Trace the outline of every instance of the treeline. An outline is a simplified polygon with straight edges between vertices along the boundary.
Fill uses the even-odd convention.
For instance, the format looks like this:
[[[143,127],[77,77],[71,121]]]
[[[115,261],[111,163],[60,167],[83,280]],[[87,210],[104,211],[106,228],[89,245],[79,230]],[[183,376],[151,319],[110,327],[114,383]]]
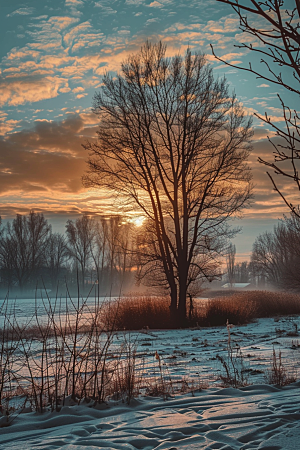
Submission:
[[[289,290],[299,292],[300,286],[300,218],[292,214],[291,216],[282,218],[271,232],[267,231],[259,235],[254,242],[250,262],[245,261],[237,264],[235,262],[235,246],[230,245],[228,249],[228,253],[226,258],[227,270],[224,280],[230,284],[239,283],[250,283],[252,287],[264,288],[268,288],[272,287],[281,290]]]
[[[257,237],[253,245],[253,249],[251,259],[251,263],[258,276],[265,279],[266,283],[280,289],[299,291],[300,285],[300,218],[295,215],[288,217],[284,217],[278,224],[274,226],[273,232],[265,232]]]
[[[87,293],[92,286],[96,286],[100,295],[116,295],[133,286],[136,276],[140,274],[142,265],[141,256],[144,250],[143,238],[145,230],[140,230],[142,235],[133,224],[116,215],[109,217],[91,217],[85,214],[76,220],[68,220],[65,227],[65,234],[52,232],[52,228],[43,214],[32,211],[27,215],[17,215],[15,219],[3,225],[0,218],[0,289],[3,294],[20,290],[23,294],[27,292],[32,295],[37,286],[56,292],[58,287],[64,293],[66,284],[72,293],[80,287],[81,293]],[[281,220],[274,228],[273,232],[266,232],[258,236],[254,243],[250,262],[235,263],[235,247],[231,246],[228,254],[227,271],[224,281],[231,283],[247,283],[260,288],[269,287],[298,291],[300,287],[300,219],[296,216],[292,215]],[[152,285],[156,284],[153,270],[151,270]]]
[[[69,219],[66,224],[66,230],[64,234],[52,232],[52,228],[43,214],[32,211],[27,215],[18,215],[12,221],[0,226],[0,289],[6,291],[19,290],[23,292],[35,290],[37,286],[56,291],[58,285],[63,288],[66,284],[71,291],[80,287],[82,292],[88,291],[93,284],[99,287],[99,293],[103,295],[116,294],[131,284],[134,278],[133,245],[133,225],[119,216],[112,216],[108,218],[100,217],[96,218],[85,215],[74,221]]]

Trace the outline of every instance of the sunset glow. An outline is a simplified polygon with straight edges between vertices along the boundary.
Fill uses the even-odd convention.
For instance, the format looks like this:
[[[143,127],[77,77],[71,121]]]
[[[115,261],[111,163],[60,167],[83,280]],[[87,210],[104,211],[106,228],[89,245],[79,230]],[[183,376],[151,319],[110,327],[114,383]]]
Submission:
[[[84,212],[103,214],[115,213],[116,204],[107,192],[83,189],[81,178],[86,170],[87,155],[81,144],[96,137],[98,118],[91,111],[93,94],[101,88],[101,76],[107,71],[118,72],[122,61],[131,53],[138,51],[146,39],[154,41],[162,40],[168,47],[168,55],[183,54],[187,47],[194,51],[204,52],[215,70],[215,75],[226,76],[232,88],[248,113],[271,114],[272,120],[279,123],[283,120],[277,95],[281,90],[245,72],[226,66],[213,58],[210,46],[212,44],[216,53],[226,61],[236,65],[248,65],[248,53],[233,46],[246,40],[254,45],[260,45],[250,36],[245,36],[239,29],[239,23],[231,8],[213,0],[195,0],[185,3],[176,0],[160,1],[132,0],[98,1],[84,0],[48,1],[42,2],[25,0],[25,2],[7,2],[1,6],[0,139],[0,215],[6,220],[18,213],[27,213],[31,208],[45,213],[47,217],[63,224],[67,218],[76,217]],[[250,163],[253,170],[255,193],[253,205],[245,211],[244,219],[236,224],[244,227],[244,234],[236,238],[239,253],[249,253],[254,238],[257,233],[270,228],[287,209],[272,189],[271,183],[265,174],[266,168],[257,163],[257,157],[271,154],[273,148],[266,138],[275,133],[255,117],[253,148]],[[294,98],[285,92],[285,97],[293,107]],[[142,217],[133,220],[139,226],[142,222]],[[287,185],[286,191],[291,199],[293,194]],[[254,57],[254,65],[260,63]]]

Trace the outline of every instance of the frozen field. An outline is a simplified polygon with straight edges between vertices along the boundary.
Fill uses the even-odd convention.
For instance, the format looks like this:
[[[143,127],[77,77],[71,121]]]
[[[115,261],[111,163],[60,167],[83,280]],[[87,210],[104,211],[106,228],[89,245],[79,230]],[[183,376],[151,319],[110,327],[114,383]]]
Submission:
[[[159,331],[142,331],[138,333],[116,333],[110,351],[111,359],[124,339],[136,347],[136,375],[140,396],[132,400],[129,406],[123,401],[110,399],[104,404],[96,407],[86,403],[64,406],[60,412],[47,412],[40,414],[33,412],[15,413],[10,426],[0,428],[0,449],[51,449],[78,450],[98,448],[119,449],[174,449],[239,449],[298,450],[300,439],[300,408],[299,381],[282,388],[267,384],[271,369],[273,350],[282,357],[282,364],[287,376],[299,379],[300,364],[298,335],[299,317],[284,317],[277,319],[260,319],[256,322],[245,326],[236,326],[230,329],[232,362],[228,356],[228,331],[226,327]],[[147,388],[162,377],[171,395],[166,399],[145,395]],[[233,375],[235,369],[245,386],[238,389],[223,386],[226,373],[222,358]],[[7,417],[1,417],[0,424],[4,425]],[[160,370],[157,355],[159,355],[161,366]],[[198,392],[199,386],[206,388]]]
[[[93,409],[86,405],[65,407],[58,413],[47,413],[40,415],[30,413],[19,415],[10,427],[0,429],[0,450],[38,449],[49,450],[57,449],[72,450],[103,449],[136,450],[166,449],[170,450],[209,449],[236,450],[241,449],[298,450],[300,437],[299,383],[287,388],[279,389],[266,385],[254,385],[239,390],[231,388],[225,389],[213,388],[195,395],[180,395],[166,401],[159,398],[141,398],[133,401],[131,406],[112,404]]]

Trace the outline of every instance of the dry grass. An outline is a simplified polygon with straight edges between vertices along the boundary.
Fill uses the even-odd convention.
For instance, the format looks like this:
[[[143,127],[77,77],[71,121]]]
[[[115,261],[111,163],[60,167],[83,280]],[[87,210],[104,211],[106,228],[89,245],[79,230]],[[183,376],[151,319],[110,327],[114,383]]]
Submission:
[[[254,303],[247,297],[241,296],[244,298],[241,298],[240,294],[236,294],[229,297],[222,298],[222,297],[211,300],[208,301],[206,310],[205,315],[205,326],[222,326],[226,324],[227,319],[233,324],[244,323],[250,322],[256,315],[256,307]]]
[[[257,318],[292,315],[295,314],[300,314],[300,295],[280,292],[256,291],[237,292],[229,297],[220,297],[208,301],[206,311],[205,318],[206,326],[214,326],[225,325],[227,318],[233,324],[241,324],[248,323]]]
[[[120,346],[113,344],[116,330],[124,329],[129,330],[145,328],[160,329],[175,328],[170,315],[168,297],[132,297],[105,304],[96,304],[92,311],[84,300],[75,302],[70,298],[64,314],[54,315],[50,305],[45,302],[46,323],[39,323],[37,310],[35,323],[19,326],[14,315],[4,315],[4,324],[0,334],[0,416],[10,409],[10,401],[15,392],[21,392],[24,400],[24,407],[30,405],[33,410],[42,412],[46,410],[58,410],[67,402],[69,397],[76,403],[86,400],[100,403],[111,397],[128,402],[141,391],[143,380],[143,368],[138,368],[137,359],[138,338],[131,339],[130,334],[125,334]],[[246,323],[256,318],[283,315],[300,314],[300,295],[259,291],[249,291],[235,294],[229,297],[217,298],[195,306],[191,326],[196,322],[202,326],[225,325],[228,318],[228,324]],[[158,376],[145,388],[149,395],[161,395],[165,397],[173,393],[174,384],[159,354],[156,352]],[[233,353],[230,344],[230,329],[229,327],[228,354],[228,361],[221,361],[226,371],[226,381],[238,385],[243,379],[242,355]],[[269,374],[268,382],[285,385],[293,379],[286,375],[281,359],[281,355],[277,356],[274,351],[272,368]],[[181,391],[189,389],[193,390],[198,386],[184,378],[181,384]],[[7,311],[4,301],[2,311]],[[10,420],[2,426],[7,426]]]
[[[157,297],[144,296],[140,297],[126,297],[120,299],[110,306],[110,316],[114,317],[116,330],[127,330],[154,329],[169,329],[174,328],[170,315],[169,304],[170,302],[168,297]]]
[[[279,386],[285,386],[289,384],[293,383],[297,380],[295,376],[289,376],[287,373],[282,361],[281,351],[279,351],[278,356],[276,353],[274,348],[273,351],[271,369],[267,371],[266,378],[266,383],[271,384]]]
[[[227,318],[231,324],[243,324],[248,323],[257,318],[300,314],[300,295],[290,293],[262,291],[246,291],[242,292],[236,292],[228,296],[223,296],[208,300],[207,303],[194,302],[194,306],[192,319],[187,322],[187,326],[193,327],[198,325],[202,327],[213,326],[222,326],[226,324]],[[105,312],[108,319],[109,327],[114,323],[114,328],[118,330],[161,329],[175,329],[177,324],[173,322],[170,314],[169,305],[170,301],[168,297],[140,296],[142,297],[124,297],[109,305],[109,310]]]

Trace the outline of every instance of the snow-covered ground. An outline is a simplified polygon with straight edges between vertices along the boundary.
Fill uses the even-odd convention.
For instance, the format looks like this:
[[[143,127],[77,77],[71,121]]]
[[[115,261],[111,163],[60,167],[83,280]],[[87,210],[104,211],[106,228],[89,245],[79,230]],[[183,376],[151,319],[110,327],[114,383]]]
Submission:
[[[271,370],[273,349],[278,356],[281,351],[282,363],[287,375],[299,379],[300,370],[300,338],[297,331],[300,325],[300,317],[283,317],[278,319],[260,319],[256,322],[245,326],[234,326],[230,331],[233,367],[228,359],[228,331],[226,327],[179,330],[143,331],[139,333],[116,333],[111,350],[111,355],[124,339],[137,346],[136,363],[136,373],[141,394],[128,405],[120,400],[110,400],[105,404],[94,407],[91,402],[65,406],[58,412],[47,412],[40,414],[33,412],[14,413],[11,424],[5,428],[6,417],[0,418],[0,449],[80,450],[97,448],[143,450],[158,449],[250,449],[281,450],[300,449],[300,381],[281,388],[265,384]],[[173,392],[167,399],[145,396],[146,387],[155,381],[159,382],[161,377]],[[231,387],[222,387],[220,376],[227,376],[219,357],[223,358],[232,375],[235,367],[245,386],[238,389]],[[209,384],[207,388],[198,393],[198,387]],[[158,367],[161,362],[161,373]]]
[[[35,449],[51,450],[55,449],[80,450],[99,448],[104,449],[136,450],[167,449],[211,449],[234,450],[241,449],[296,450],[300,449],[300,406],[299,383],[280,389],[266,385],[253,385],[239,390],[231,388],[220,389],[214,388],[193,395],[189,394],[176,396],[166,401],[160,398],[140,398],[132,401],[132,405],[117,404],[95,408],[88,405],[66,406],[58,413],[47,413],[40,415],[33,413],[20,414],[14,421],[10,427],[2,428],[0,432],[0,448],[4,450]]]

